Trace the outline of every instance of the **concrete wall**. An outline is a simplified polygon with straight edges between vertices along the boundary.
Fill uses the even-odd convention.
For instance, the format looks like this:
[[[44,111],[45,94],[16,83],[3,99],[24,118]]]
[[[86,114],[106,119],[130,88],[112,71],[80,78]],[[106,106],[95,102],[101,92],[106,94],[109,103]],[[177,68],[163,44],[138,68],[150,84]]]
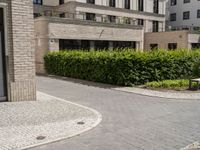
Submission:
[[[167,49],[168,49],[168,43],[177,43],[177,48],[188,48],[188,32],[186,31],[174,31],[172,32],[166,32],[150,33],[145,33],[144,42],[144,49],[146,50],[150,50],[150,44],[158,44],[158,48]]]
[[[89,40],[96,40],[117,41],[136,41],[137,47],[137,48],[142,50],[143,49],[143,45],[144,33],[143,28],[139,27],[130,26],[124,26],[105,24],[101,24],[93,22],[87,21],[83,21],[60,19],[55,19],[43,17],[39,17],[41,18],[35,19],[35,30],[36,52],[36,64],[37,72],[40,73],[45,73],[44,67],[43,66],[44,62],[43,58],[46,53],[50,51],[55,51],[59,50],[59,39],[66,39]]]
[[[36,100],[35,74],[35,56],[34,51],[35,53],[34,42],[34,32],[33,9],[33,4],[32,0],[0,0],[0,6],[4,5],[7,13],[6,18],[6,37],[5,35],[6,43],[6,48],[7,68],[6,66],[7,72],[7,76],[8,98],[9,101],[19,101]]]

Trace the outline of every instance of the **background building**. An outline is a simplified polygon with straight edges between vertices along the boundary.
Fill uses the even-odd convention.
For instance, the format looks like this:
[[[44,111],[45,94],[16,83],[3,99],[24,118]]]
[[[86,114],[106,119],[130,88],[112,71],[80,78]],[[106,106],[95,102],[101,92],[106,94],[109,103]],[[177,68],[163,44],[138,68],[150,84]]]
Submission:
[[[33,7],[32,0],[0,0],[0,101],[6,101],[4,100],[13,101],[36,100],[35,75],[35,64],[34,33]]]
[[[167,16],[167,20],[168,20],[167,24],[169,28],[179,30],[185,29],[190,30],[199,30],[200,24],[200,1],[198,0],[169,0],[167,6],[167,12],[168,10]]]
[[[48,51],[68,49],[102,49],[125,48],[131,48],[143,50],[144,42],[144,32],[157,32],[165,30],[165,7],[166,5],[165,0],[42,0],[34,0],[35,31],[36,47],[36,67],[38,73],[44,73],[43,62],[44,64],[43,57]]]
[[[200,48],[200,34],[198,33],[185,30],[181,30],[177,31],[173,31],[152,33],[145,33],[144,43],[144,49],[147,50],[157,49],[157,48],[173,50],[180,49],[195,49]]]

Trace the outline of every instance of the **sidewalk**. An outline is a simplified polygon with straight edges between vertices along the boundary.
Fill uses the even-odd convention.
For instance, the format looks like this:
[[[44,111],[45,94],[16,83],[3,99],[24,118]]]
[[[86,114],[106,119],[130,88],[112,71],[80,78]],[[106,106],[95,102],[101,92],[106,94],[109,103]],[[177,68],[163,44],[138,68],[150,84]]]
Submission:
[[[179,92],[169,91],[161,92],[163,91],[158,91],[147,89],[138,88],[132,87],[119,87],[115,88],[111,88],[114,90],[126,92],[133,93],[141,95],[149,96],[154,97],[166,98],[170,99],[174,99],[189,100],[200,100],[200,92]]]
[[[23,149],[64,139],[77,135],[81,133],[89,130],[93,128],[99,124],[101,120],[101,115],[96,111],[92,109],[69,102],[40,92],[37,92],[38,101],[34,102],[28,102],[6,103],[0,103],[0,113],[1,117],[0,124],[0,150]]]

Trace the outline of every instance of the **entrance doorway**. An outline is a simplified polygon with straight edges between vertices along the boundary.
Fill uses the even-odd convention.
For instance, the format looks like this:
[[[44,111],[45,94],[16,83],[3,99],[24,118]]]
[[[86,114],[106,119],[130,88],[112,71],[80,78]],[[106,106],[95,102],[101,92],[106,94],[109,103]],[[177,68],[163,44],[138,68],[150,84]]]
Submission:
[[[5,93],[7,93],[6,88],[6,74],[5,59],[5,44],[4,33],[5,35],[4,26],[4,9],[2,8],[0,8],[0,101],[6,101],[7,94]]]

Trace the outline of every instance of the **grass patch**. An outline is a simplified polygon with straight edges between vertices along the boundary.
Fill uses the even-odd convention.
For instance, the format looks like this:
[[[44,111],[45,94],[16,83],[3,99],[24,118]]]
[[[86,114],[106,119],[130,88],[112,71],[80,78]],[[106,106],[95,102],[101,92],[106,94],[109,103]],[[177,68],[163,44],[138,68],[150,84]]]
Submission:
[[[149,82],[145,84],[146,87],[153,88],[169,89],[176,90],[184,90],[188,89],[189,81],[188,79],[181,79],[179,80],[167,80],[159,81]]]

